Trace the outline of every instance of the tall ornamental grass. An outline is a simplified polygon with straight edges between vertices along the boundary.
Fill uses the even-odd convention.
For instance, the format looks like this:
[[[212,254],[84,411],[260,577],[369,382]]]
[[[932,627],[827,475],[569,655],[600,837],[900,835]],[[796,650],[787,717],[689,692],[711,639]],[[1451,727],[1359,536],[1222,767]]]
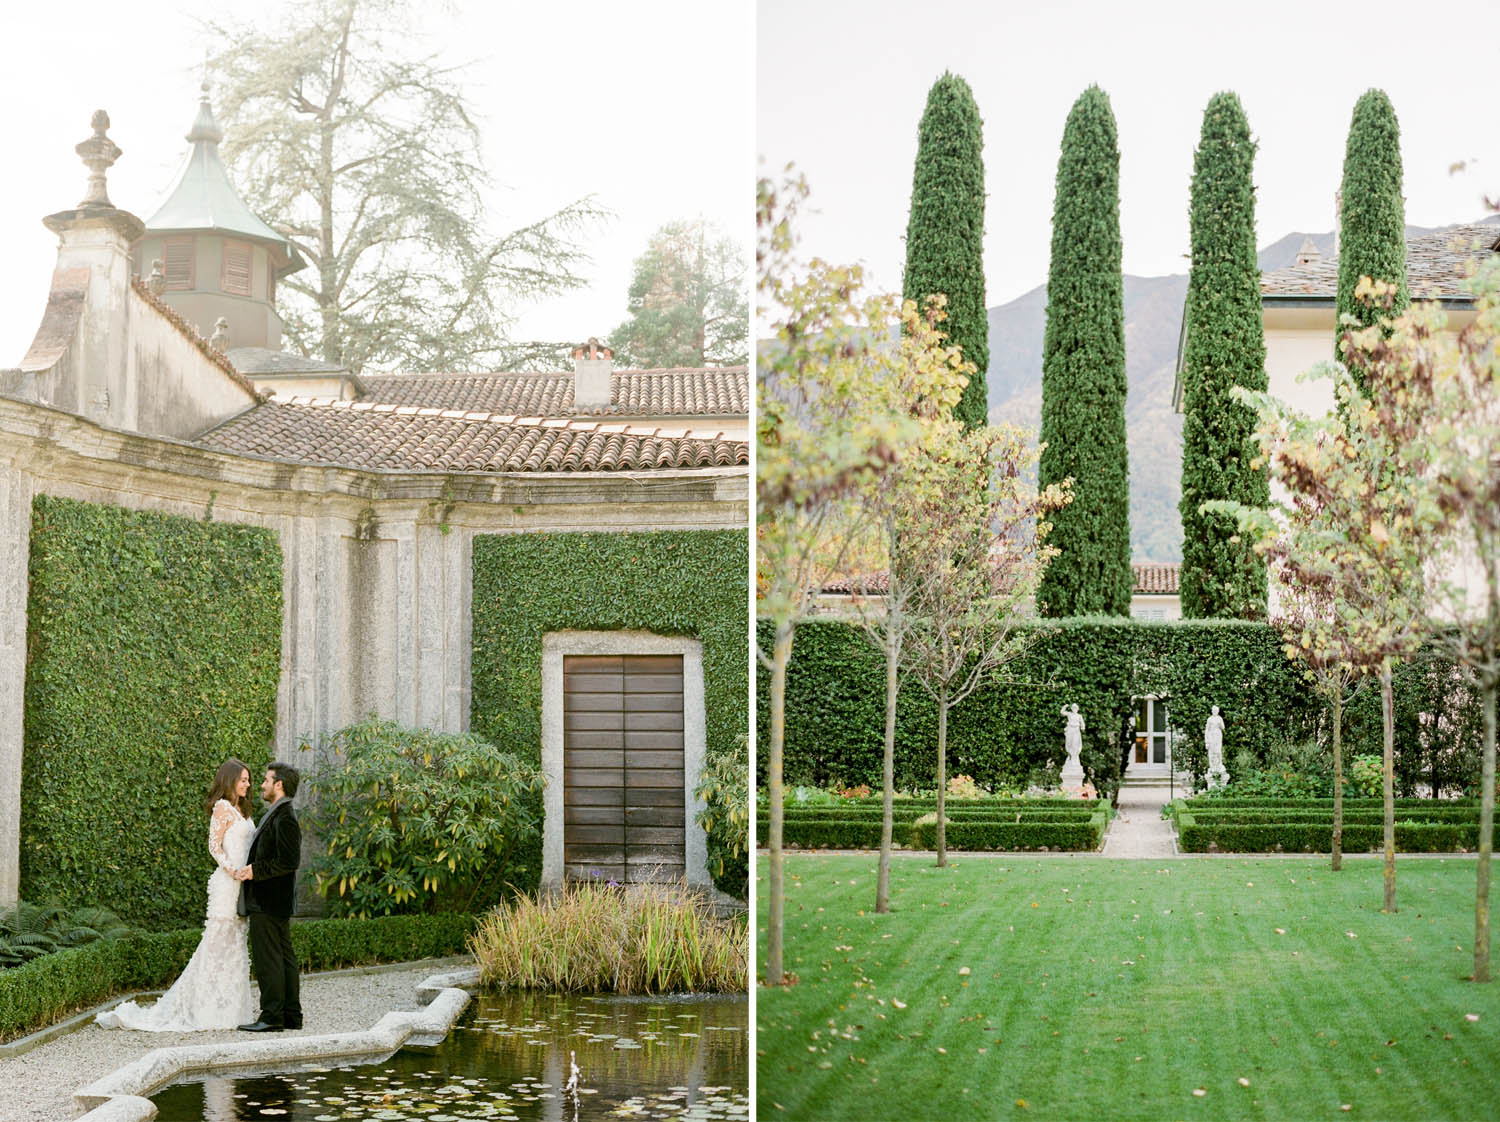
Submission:
[[[482,985],[498,989],[544,989],[567,992],[613,992],[623,994],[659,994],[673,992],[743,992],[748,986],[748,926],[742,918],[720,919],[699,898],[679,886],[633,886],[626,888],[591,882],[570,883],[558,896],[523,897],[499,905],[483,918],[468,944],[480,965]]]

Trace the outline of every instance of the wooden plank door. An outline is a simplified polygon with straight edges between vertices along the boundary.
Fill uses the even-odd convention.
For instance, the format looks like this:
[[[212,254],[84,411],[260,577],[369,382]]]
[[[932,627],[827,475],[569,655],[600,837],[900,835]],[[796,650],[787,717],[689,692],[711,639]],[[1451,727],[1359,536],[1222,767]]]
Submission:
[[[573,878],[599,877],[625,883],[682,878],[685,868],[685,793],[682,656],[566,656],[563,660],[564,694],[564,874]]]

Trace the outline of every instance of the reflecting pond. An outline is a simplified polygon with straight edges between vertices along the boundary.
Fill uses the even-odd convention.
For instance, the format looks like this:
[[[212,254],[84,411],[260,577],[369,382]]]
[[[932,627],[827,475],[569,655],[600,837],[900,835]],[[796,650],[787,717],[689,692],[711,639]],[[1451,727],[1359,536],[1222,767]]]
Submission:
[[[748,1115],[748,1005],[744,996],[630,998],[547,994],[479,995],[444,1041],[434,1048],[405,1048],[382,1060],[338,1065],[323,1061],[269,1071],[203,1076],[175,1084],[154,1096],[160,1122],[403,1120],[515,1119],[560,1122],[588,1119],[745,1119]],[[565,1091],[573,1052],[580,1072],[577,1095]]]

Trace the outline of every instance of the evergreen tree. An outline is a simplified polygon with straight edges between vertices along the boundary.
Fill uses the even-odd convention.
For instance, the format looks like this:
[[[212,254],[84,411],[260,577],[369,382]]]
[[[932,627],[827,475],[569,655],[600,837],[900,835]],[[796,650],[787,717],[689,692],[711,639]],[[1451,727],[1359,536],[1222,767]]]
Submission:
[[[952,344],[961,347],[964,359],[976,367],[954,413],[970,429],[987,424],[986,374],[989,352],[983,264],[983,237],[985,197],[980,116],[968,83],[962,78],[947,72],[931,86],[920,126],[907,235],[903,296],[922,305],[930,294],[946,294],[948,319],[943,326]]]
[[[1341,189],[1337,315],[1353,314],[1362,326],[1369,326],[1383,315],[1398,315],[1410,305],[1407,281],[1399,126],[1392,106],[1385,92],[1373,88],[1361,96],[1354,109],[1348,134]],[[1355,290],[1361,275],[1396,285],[1395,299],[1389,310],[1355,299]],[[1367,378],[1357,362],[1351,370],[1359,387],[1367,392]]]
[[[1191,260],[1183,370],[1184,403],[1181,516],[1183,531],[1181,601],[1184,618],[1266,618],[1267,578],[1264,562],[1238,534],[1235,520],[1221,514],[1199,513],[1201,502],[1230,499],[1254,508],[1269,502],[1267,471],[1253,466],[1258,450],[1253,438],[1257,419],[1251,408],[1230,399],[1231,388],[1267,389],[1254,222],[1253,160],[1256,148],[1237,95],[1226,92],[1214,95],[1205,110],[1191,189]]]
[[[1056,182],[1043,359],[1042,451],[1038,481],[1043,489],[1072,477],[1072,502],[1052,515],[1053,529],[1048,542],[1060,551],[1048,567],[1037,596],[1041,612],[1049,617],[1092,614],[1128,615],[1131,592],[1128,473],[1125,416],[1126,381],[1123,318],[1123,287],[1119,225],[1117,130],[1107,94],[1093,85],[1075,101],[1064,129]]]

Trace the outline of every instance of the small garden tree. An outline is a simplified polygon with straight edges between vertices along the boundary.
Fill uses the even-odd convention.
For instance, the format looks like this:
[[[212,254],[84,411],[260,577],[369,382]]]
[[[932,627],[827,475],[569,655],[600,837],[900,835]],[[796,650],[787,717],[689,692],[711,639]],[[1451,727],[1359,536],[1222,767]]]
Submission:
[[[1256,147],[1238,97],[1229,92],[1216,94],[1205,109],[1192,182],[1191,225],[1192,260],[1187,301],[1183,369],[1184,403],[1181,516],[1183,531],[1181,598],[1184,618],[1265,618],[1267,589],[1265,562],[1237,532],[1233,519],[1202,504],[1223,499],[1260,508],[1268,502],[1267,475],[1254,446],[1255,413],[1229,396],[1233,386],[1262,391],[1267,387],[1254,218],[1253,161]]]
[[[1036,455],[1025,432],[1011,425],[965,432],[940,432],[907,462],[922,484],[911,489],[908,517],[912,532],[904,536],[900,563],[910,584],[910,613],[914,624],[902,655],[910,672],[934,698],[938,711],[936,865],[946,866],[945,802],[947,725],[950,710],[1028,649],[1040,636],[1039,630],[1021,626],[1046,567],[1057,551],[1045,542],[1051,527],[1047,517],[1070,501],[1067,480],[1038,492],[1028,480]]]
[[[931,295],[942,294],[946,298],[948,338],[974,368],[955,410],[956,415],[970,429],[987,423],[988,315],[985,300],[983,249],[985,194],[981,119],[970,88],[964,78],[946,72],[931,88],[920,125],[907,233],[903,295],[923,308]]]
[[[758,294],[762,315],[772,322],[773,340],[759,355],[757,438],[757,615],[774,626],[773,650],[757,654],[771,672],[771,722],[767,785],[769,808],[769,922],[765,977],[769,984],[783,983],[782,777],[786,676],[797,622],[806,616],[827,578],[841,570],[848,547],[861,533],[864,512],[851,500],[898,460],[920,427],[899,409],[894,370],[912,369],[930,394],[941,394],[963,362],[957,350],[944,348],[931,324],[909,300],[899,307],[892,297],[859,298],[860,270],[814,260],[800,270],[794,260],[793,215],[807,188],[801,180],[779,188],[763,179],[758,185]],[[900,342],[890,345],[888,328],[898,321],[905,328]]]
[[[1073,479],[1073,502],[1058,513],[1050,543],[1058,549],[1057,561],[1048,566],[1037,597],[1042,614],[1053,617],[1094,614],[1128,615],[1131,592],[1128,473],[1125,414],[1126,382],[1116,126],[1107,95],[1093,85],[1076,100],[1065,125],[1056,181],[1043,358],[1043,392],[1039,481],[1043,489]]]
[[[1399,126],[1393,107],[1384,91],[1372,88],[1359,98],[1353,112],[1347,140],[1340,196],[1339,272],[1336,306],[1340,324],[1349,315],[1363,328],[1379,322],[1382,312],[1355,294],[1362,277],[1393,285],[1387,314],[1398,314],[1409,306]],[[1368,392],[1368,379],[1356,356],[1347,354],[1341,334],[1334,354],[1349,365],[1362,392]]]
[[[1490,982],[1490,888],[1494,822],[1497,697],[1500,693],[1500,270],[1493,262],[1473,280],[1477,317],[1455,336],[1444,333],[1445,319],[1436,307],[1417,308],[1383,325],[1354,334],[1349,345],[1368,374],[1373,413],[1383,428],[1406,440],[1407,456],[1396,467],[1416,479],[1422,518],[1415,540],[1425,548],[1425,578],[1412,605],[1425,613],[1435,646],[1472,674],[1478,685],[1484,726],[1481,770],[1473,981]]]

